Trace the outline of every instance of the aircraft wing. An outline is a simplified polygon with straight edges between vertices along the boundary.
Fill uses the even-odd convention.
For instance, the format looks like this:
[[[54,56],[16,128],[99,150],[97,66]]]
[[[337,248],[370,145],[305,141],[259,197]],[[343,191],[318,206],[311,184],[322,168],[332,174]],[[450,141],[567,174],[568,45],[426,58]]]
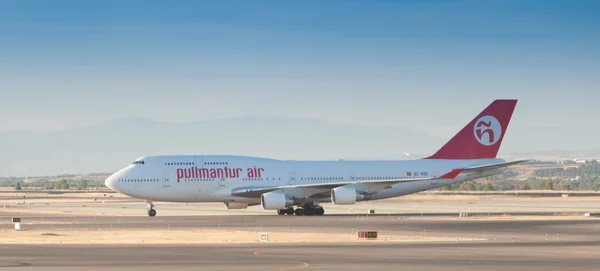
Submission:
[[[531,160],[518,160],[516,161],[515,161],[500,163],[486,165],[480,166],[470,167],[461,169],[463,173],[468,173],[466,174],[473,173],[477,173],[489,170],[491,170],[499,168],[506,167],[517,164],[529,161]]]
[[[391,180],[376,180],[354,181],[323,183],[306,184],[279,186],[257,187],[241,187],[233,189],[231,193],[232,196],[249,197],[253,198],[260,197],[261,194],[283,189],[305,189],[326,190],[335,188],[341,186],[352,184],[363,184],[381,188],[384,187],[399,183],[425,181],[437,179],[453,179],[461,173],[465,173],[469,174],[474,173],[479,173],[485,171],[509,166],[529,161],[531,160],[519,160],[493,164],[455,169],[438,178],[431,178],[433,177],[423,178],[397,179]]]
[[[231,193],[232,196],[249,197],[260,197],[261,194],[277,190],[286,189],[332,189],[341,186],[352,184],[360,184],[381,186],[383,187],[399,183],[414,182],[425,181],[437,179],[453,179],[461,173],[462,169],[455,169],[437,178],[427,177],[429,178],[415,178],[405,179],[383,180],[349,181],[345,182],[318,183],[310,184],[289,185],[283,186],[261,187],[241,187],[233,189]]]

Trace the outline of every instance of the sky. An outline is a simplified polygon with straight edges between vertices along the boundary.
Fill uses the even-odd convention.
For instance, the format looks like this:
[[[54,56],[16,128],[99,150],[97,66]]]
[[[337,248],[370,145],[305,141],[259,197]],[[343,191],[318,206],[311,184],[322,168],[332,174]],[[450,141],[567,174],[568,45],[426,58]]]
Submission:
[[[516,129],[532,126],[549,127],[600,127],[597,120],[600,115],[600,1],[532,1],[528,0],[448,1],[382,1],[315,1],[208,1],[68,1],[0,0],[0,132],[17,130],[48,131],[98,123],[117,118],[139,116],[157,120],[179,122],[216,119],[248,115],[264,115],[312,118],[336,123],[405,127],[433,135],[452,134],[496,98],[519,98],[519,103],[511,125]]]

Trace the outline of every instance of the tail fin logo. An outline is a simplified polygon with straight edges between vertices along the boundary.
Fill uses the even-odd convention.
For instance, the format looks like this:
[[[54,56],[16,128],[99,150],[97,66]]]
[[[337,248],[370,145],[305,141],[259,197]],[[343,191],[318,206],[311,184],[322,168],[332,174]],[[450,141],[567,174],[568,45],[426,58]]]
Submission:
[[[488,115],[483,116],[476,121],[474,127],[474,135],[477,141],[481,144],[486,146],[490,146],[496,144],[502,136],[502,127],[499,121],[495,117]]]

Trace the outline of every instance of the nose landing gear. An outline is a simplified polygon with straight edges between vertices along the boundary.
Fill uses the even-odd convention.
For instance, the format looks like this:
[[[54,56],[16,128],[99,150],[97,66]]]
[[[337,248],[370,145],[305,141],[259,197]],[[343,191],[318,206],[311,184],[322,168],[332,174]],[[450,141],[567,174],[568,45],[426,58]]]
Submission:
[[[153,209],[154,206],[152,202],[147,200],[146,201],[148,205],[148,209],[147,212],[148,216],[153,217],[156,215],[156,210]]]

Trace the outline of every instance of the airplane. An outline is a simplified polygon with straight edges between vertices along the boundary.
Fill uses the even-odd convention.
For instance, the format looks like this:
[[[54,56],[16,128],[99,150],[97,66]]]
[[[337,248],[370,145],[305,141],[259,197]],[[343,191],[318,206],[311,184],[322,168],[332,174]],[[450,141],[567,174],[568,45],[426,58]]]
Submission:
[[[292,215],[301,216],[324,215],[323,203],[330,202],[337,205],[350,205],[358,202],[392,198],[499,174],[510,166],[530,160],[507,161],[496,157],[518,100],[499,99],[495,100],[436,152],[422,159],[390,161],[350,160],[318,161],[294,161],[238,155],[160,155],[139,157],[131,164],[111,175],[105,181],[106,186],[116,192],[135,198],[143,199],[148,205],[147,214],[152,217],[156,215],[153,202],[223,202],[228,209],[242,209],[261,204],[264,210],[277,210],[277,215]]]

